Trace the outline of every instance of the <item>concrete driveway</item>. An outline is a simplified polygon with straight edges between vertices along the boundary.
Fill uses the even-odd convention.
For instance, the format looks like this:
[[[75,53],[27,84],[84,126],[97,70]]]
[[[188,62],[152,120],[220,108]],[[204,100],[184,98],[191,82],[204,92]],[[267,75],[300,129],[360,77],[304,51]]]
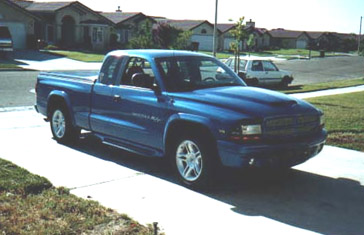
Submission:
[[[30,50],[23,50],[19,51],[15,51],[11,54],[10,59],[15,61],[18,65],[24,69],[36,70],[41,71],[66,70],[99,70],[102,63],[98,62],[85,62],[74,60],[68,58],[50,54],[42,53],[38,51]]]
[[[49,124],[44,122],[41,116],[33,110],[6,112],[0,112],[0,157],[11,161],[34,173],[47,177],[55,186],[65,186],[71,188],[71,192],[84,198],[90,198],[121,213],[126,213],[142,223],[158,222],[167,234],[316,234],[363,234],[364,230],[363,216],[364,212],[364,153],[327,146],[318,156],[280,176],[233,172],[228,171],[214,189],[208,192],[197,192],[184,188],[177,183],[161,161],[142,157],[100,144],[92,136],[84,134],[79,144],[72,146],[59,145],[52,139]]]

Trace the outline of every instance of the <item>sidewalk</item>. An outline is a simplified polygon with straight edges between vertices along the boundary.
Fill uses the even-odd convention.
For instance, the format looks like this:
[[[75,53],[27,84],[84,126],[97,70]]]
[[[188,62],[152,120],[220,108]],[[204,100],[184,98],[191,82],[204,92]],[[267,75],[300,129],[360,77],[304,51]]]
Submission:
[[[326,96],[342,94],[357,92],[364,91],[364,85],[360,85],[358,86],[350,87],[333,89],[317,91],[300,93],[290,94],[292,96],[296,98],[302,99],[318,97],[322,96]]]

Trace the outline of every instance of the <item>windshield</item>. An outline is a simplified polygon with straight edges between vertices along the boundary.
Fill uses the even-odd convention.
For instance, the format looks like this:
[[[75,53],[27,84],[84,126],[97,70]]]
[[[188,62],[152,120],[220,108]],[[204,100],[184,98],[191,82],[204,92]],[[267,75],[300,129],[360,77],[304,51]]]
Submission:
[[[156,59],[156,62],[167,89],[167,90],[172,92],[181,91],[188,91],[213,87],[230,86],[243,86],[245,85],[243,81],[229,69],[220,62],[213,58],[205,57],[188,56],[184,57],[172,57]]]

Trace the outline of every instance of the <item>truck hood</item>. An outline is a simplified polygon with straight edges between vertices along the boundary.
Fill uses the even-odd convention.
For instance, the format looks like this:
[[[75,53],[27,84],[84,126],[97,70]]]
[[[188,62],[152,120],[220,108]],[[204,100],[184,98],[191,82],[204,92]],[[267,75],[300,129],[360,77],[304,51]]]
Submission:
[[[288,115],[300,113],[317,112],[317,110],[311,105],[306,102],[284,94],[270,90],[252,87],[236,86],[231,87],[224,87],[196,90],[191,92],[175,93],[172,96],[177,100],[198,102],[207,106],[202,108],[210,108],[217,107],[237,112],[256,117],[263,117],[281,115]]]

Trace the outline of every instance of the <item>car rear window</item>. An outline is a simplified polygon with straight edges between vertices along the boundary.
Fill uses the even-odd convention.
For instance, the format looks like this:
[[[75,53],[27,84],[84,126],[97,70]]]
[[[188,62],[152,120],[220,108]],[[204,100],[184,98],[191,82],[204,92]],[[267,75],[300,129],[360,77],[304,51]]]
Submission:
[[[7,27],[0,27],[0,37],[3,38],[11,38],[11,36],[9,31]]]

